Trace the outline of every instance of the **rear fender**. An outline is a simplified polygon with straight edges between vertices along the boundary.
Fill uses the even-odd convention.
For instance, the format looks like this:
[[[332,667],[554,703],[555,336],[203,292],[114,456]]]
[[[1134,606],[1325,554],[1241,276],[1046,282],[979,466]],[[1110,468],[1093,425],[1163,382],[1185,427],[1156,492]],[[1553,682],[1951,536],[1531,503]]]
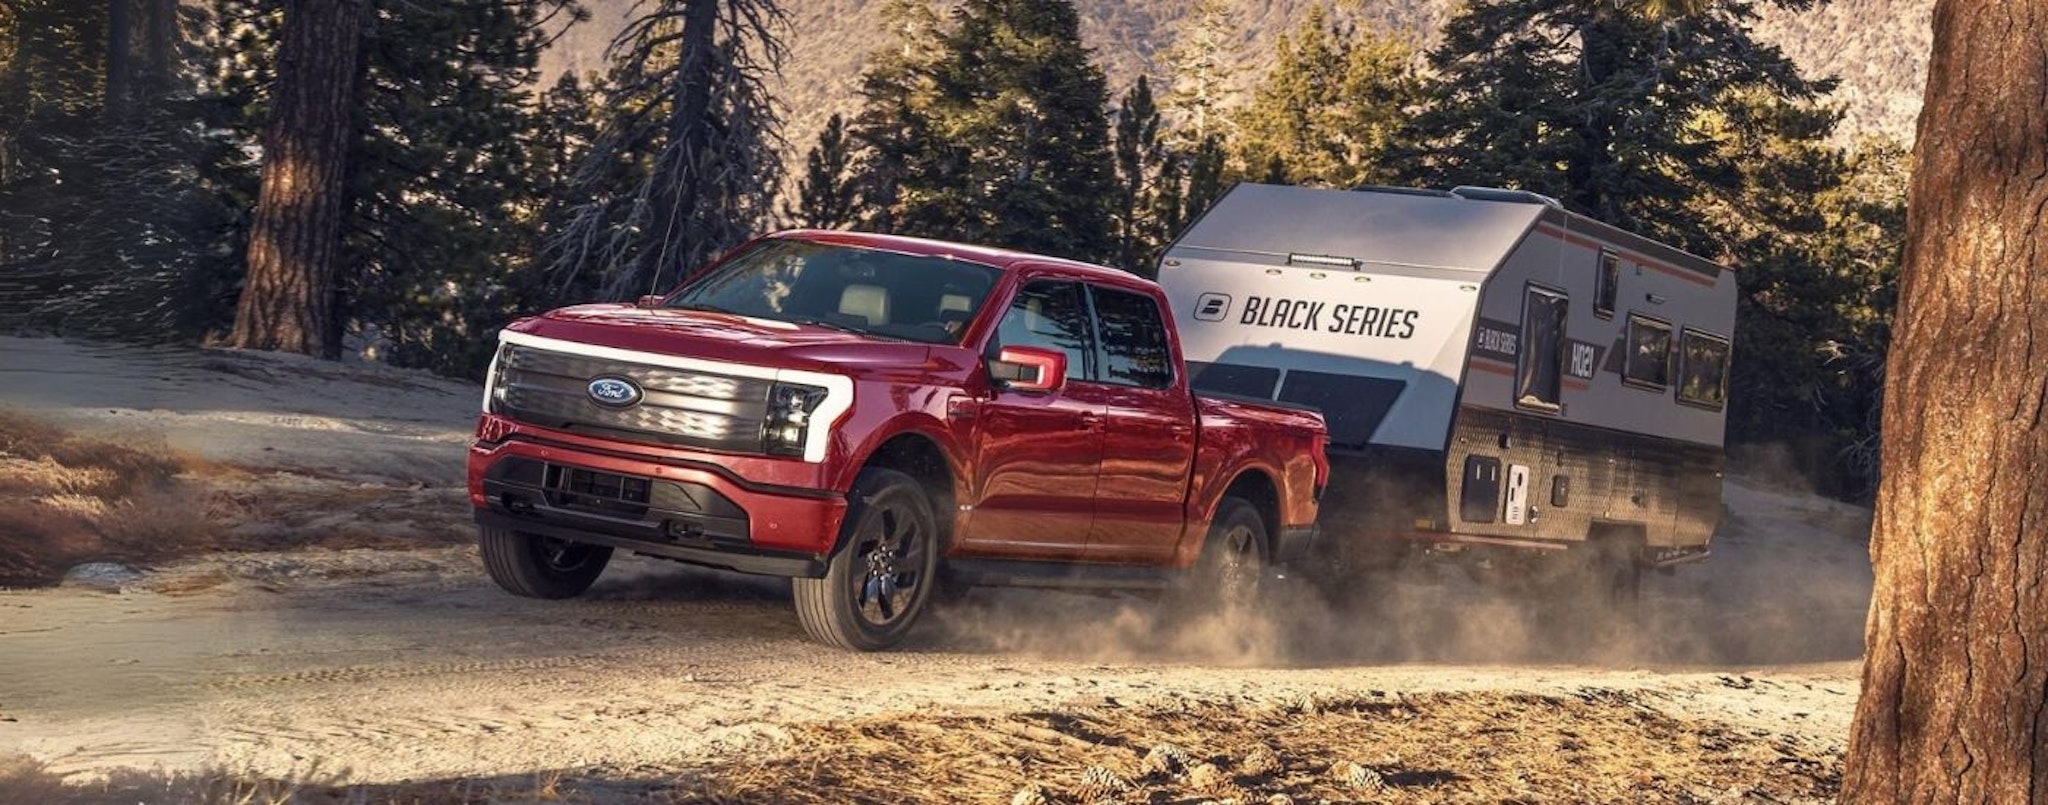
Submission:
[[[1323,453],[1324,428],[1319,414],[1237,401],[1197,398],[1200,434],[1186,510],[1187,525],[1176,552],[1175,565],[1185,567],[1195,560],[1224,496],[1237,482],[1252,473],[1262,474],[1271,481],[1275,492],[1274,511],[1266,512],[1272,539],[1282,531],[1312,528],[1316,518],[1320,487],[1327,477],[1327,460]]]

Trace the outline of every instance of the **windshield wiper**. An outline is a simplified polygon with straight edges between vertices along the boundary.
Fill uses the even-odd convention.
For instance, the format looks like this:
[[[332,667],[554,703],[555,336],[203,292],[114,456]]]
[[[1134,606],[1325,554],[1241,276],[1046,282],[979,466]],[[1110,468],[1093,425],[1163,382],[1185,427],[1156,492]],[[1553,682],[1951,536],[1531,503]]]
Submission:
[[[791,323],[821,327],[841,332],[877,339],[915,343],[914,339],[862,328],[821,317],[801,316],[781,316],[781,320]]]
[[[693,311],[719,313],[731,315],[740,315],[732,311],[712,304],[696,302],[683,302],[664,305],[665,309],[687,310]]]
[[[784,316],[778,317],[791,323],[821,327],[847,333],[862,335],[875,335],[874,333],[846,324],[819,317],[801,316]]]

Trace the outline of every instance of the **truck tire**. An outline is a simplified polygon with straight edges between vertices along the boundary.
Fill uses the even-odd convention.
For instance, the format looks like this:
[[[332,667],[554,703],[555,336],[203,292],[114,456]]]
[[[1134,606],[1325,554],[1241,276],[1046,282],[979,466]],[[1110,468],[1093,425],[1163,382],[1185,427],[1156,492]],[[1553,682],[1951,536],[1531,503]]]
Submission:
[[[1262,598],[1269,544],[1265,521],[1253,504],[1240,498],[1228,497],[1222,500],[1195,565],[1175,586],[1168,598],[1171,608],[1184,614],[1205,609],[1225,615],[1239,615],[1256,611]]]
[[[507,592],[524,597],[547,599],[563,599],[576,596],[587,590],[604,570],[613,552],[612,547],[584,544],[544,537],[492,526],[480,526],[479,545],[484,563],[492,579]]]
[[[924,609],[937,582],[938,528],[930,497],[915,479],[894,470],[872,468],[861,471],[852,489],[851,504],[841,530],[839,545],[822,578],[799,578],[792,581],[796,613],[807,634],[823,643],[848,650],[875,651],[890,648],[903,639]]]

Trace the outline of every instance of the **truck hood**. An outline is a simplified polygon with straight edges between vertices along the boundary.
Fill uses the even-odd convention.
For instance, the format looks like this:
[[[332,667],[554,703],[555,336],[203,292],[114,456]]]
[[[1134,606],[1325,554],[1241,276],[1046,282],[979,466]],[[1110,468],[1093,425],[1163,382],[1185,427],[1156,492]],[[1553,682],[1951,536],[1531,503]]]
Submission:
[[[626,304],[598,304],[563,308],[514,323],[506,329],[533,336],[634,351],[770,367],[846,373],[851,370],[925,365],[931,359],[932,345],[874,337],[827,328],[711,312],[665,309],[645,309]]]

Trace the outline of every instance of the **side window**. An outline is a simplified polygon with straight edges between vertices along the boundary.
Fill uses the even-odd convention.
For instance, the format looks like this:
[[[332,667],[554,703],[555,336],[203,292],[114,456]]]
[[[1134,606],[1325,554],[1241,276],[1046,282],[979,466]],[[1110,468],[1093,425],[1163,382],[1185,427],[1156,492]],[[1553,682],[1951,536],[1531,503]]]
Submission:
[[[1672,345],[1672,327],[1668,323],[1631,313],[1629,317],[1626,342],[1627,352],[1624,357],[1623,376],[1626,383],[1661,391],[1669,386]]]
[[[1527,291],[1522,326],[1523,330],[1521,360],[1518,370],[1516,400],[1517,405],[1551,411],[1559,410],[1561,403],[1561,381],[1568,297],[1555,291],[1532,286]]]
[[[1068,378],[1081,380],[1094,379],[1091,327],[1080,285],[1069,281],[1043,280],[1027,283],[1015,296],[999,325],[994,347],[1016,346],[1033,347],[1060,351],[1066,354]]]
[[[1682,403],[1718,410],[1725,406],[1727,377],[1731,350],[1729,341],[1723,337],[1687,328],[1682,335],[1677,398]]]
[[[1170,354],[1159,306],[1152,298],[1139,294],[1091,286],[1100,336],[1100,379],[1107,383],[1159,389],[1170,387],[1174,380]]]
[[[1612,252],[1604,249],[1599,252],[1594,303],[1595,315],[1601,318],[1612,318],[1615,314],[1621,263],[1619,256]]]

